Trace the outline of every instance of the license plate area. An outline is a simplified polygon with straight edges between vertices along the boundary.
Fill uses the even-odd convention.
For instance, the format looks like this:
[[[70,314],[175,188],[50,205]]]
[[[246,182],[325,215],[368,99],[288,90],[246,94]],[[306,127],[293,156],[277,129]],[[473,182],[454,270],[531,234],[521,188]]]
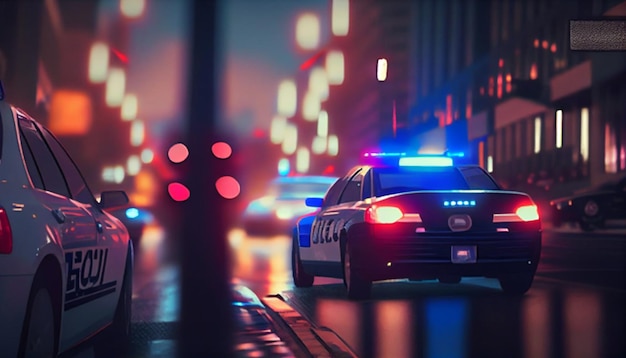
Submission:
[[[452,263],[459,264],[476,263],[477,253],[477,246],[451,246],[451,259]]]

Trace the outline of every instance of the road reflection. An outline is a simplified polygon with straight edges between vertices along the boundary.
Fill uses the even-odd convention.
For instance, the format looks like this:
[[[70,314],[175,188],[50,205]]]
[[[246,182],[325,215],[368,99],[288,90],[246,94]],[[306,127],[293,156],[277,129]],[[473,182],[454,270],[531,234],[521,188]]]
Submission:
[[[456,289],[445,288],[443,294],[436,283],[387,283],[385,290],[399,292],[418,289],[421,293],[414,293],[414,298],[409,300],[381,299],[376,301],[356,302],[333,298],[318,298],[314,306],[314,321],[335,331],[362,357],[473,357],[478,356],[539,358],[546,357],[605,357],[620,356],[624,351],[624,295],[578,288],[559,287],[538,283],[522,298],[508,297],[488,287],[476,290],[469,288],[470,284],[459,284]]]
[[[228,233],[228,240],[233,253],[232,267],[232,275],[235,281],[246,285],[260,297],[290,289],[293,287],[290,258],[291,250],[291,238],[286,236],[258,237],[246,235],[245,231],[235,228]]]

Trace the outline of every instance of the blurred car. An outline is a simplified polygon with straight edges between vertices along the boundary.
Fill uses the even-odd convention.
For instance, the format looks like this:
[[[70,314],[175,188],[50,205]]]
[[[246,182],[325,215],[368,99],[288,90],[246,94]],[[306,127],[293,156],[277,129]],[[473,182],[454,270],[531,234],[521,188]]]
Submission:
[[[410,157],[402,153],[389,155],[384,161],[355,167],[333,185],[324,197],[306,198],[306,205],[320,209],[318,213],[302,217],[293,231],[292,268],[294,283],[297,287],[311,287],[315,276],[343,278],[349,299],[368,299],[373,281],[407,278],[413,280],[437,279],[443,283],[459,283],[462,277],[474,276],[497,278],[504,292],[517,295],[523,294],[531,287],[540,257],[542,233],[537,206],[528,194],[501,189],[492,177],[479,166],[455,165],[452,158],[447,156]]]
[[[626,176],[621,179],[613,182],[608,182],[594,189],[571,196],[562,198],[555,199],[550,202],[552,222],[556,226],[560,226],[566,222],[578,223],[581,229],[585,231],[591,231],[595,229],[604,227],[607,220],[622,220],[626,219]]]
[[[135,255],[136,257],[141,247],[141,239],[143,235],[143,232],[146,226],[153,222],[154,217],[148,209],[130,205],[122,205],[124,206],[109,208],[105,210],[121,221],[127,229],[135,251]]]
[[[276,178],[271,182],[265,195],[250,202],[242,215],[243,227],[249,235],[263,235],[282,234],[289,235],[297,219],[315,210],[305,205],[305,198],[312,196],[323,196],[331,185],[336,181],[337,177],[323,176],[282,176]]]
[[[79,170],[64,148],[51,132],[23,111],[5,102],[0,82],[0,298],[0,353],[6,357],[53,357],[98,334],[95,349],[107,356],[120,356],[130,341],[130,330],[133,263],[133,248],[127,230],[119,220],[105,211],[109,207],[127,204],[127,196],[120,191],[103,192],[100,204],[94,197]]]

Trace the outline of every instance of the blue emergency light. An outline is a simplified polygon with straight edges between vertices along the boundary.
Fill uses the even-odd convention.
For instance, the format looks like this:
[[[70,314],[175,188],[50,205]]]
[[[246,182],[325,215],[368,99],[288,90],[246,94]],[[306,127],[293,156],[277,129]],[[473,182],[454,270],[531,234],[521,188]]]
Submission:
[[[445,207],[471,207],[476,206],[476,201],[474,200],[469,201],[467,200],[453,200],[449,201],[447,200],[443,203]]]
[[[364,158],[382,160],[387,163],[404,167],[446,167],[454,165],[453,158],[447,152],[443,155],[437,155],[423,154],[425,155],[413,154],[409,155],[405,152],[368,152],[363,155]],[[458,154],[454,156],[463,156]]]

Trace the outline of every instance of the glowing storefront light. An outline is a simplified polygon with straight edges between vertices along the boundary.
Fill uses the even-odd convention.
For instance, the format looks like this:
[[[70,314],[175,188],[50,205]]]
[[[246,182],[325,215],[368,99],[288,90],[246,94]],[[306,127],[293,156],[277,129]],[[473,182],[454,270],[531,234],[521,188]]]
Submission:
[[[327,147],[327,138],[325,137],[316,136],[313,138],[312,147],[312,152],[315,154],[322,154],[326,151]]]
[[[298,134],[298,131],[296,126],[292,124],[288,124],[286,128],[285,138],[282,144],[282,150],[284,154],[289,155],[294,154],[297,148],[297,144],[298,142],[297,138]]]
[[[105,96],[106,104],[110,107],[116,107],[121,105],[124,97],[126,82],[126,78],[124,70],[119,68],[111,68],[108,77],[106,81],[106,89]]]
[[[277,108],[278,114],[287,118],[294,116],[296,112],[297,108],[297,88],[293,79],[287,79],[280,82],[278,89],[277,102]]]
[[[154,158],[154,153],[151,149],[147,149],[147,148],[143,150],[142,151],[140,155],[141,159],[141,160],[143,163],[148,164],[152,162]]]
[[[134,94],[128,93],[124,95],[124,96],[121,108],[121,116],[122,120],[128,121],[136,119],[138,111],[138,97]]]
[[[145,134],[145,127],[143,121],[139,120],[134,120],[131,125],[130,135],[130,139],[131,145],[135,146],[139,146],[144,142]]]
[[[317,94],[309,89],[306,94],[304,98],[303,106],[302,111],[302,115],[304,119],[310,121],[314,121],[318,119],[319,113],[321,109],[321,105],[320,100]]]
[[[320,101],[328,100],[329,92],[329,85],[327,73],[323,67],[316,67],[311,70],[309,81],[309,91],[317,95]]]
[[[493,156],[489,155],[487,158],[487,171],[490,173],[494,172],[493,171]]]
[[[50,101],[49,114],[49,126],[51,131],[58,135],[84,135],[90,130],[93,119],[92,118],[93,109],[90,96],[85,93],[79,91],[65,90],[55,90]]]
[[[284,139],[287,126],[287,118],[280,116],[275,116],[272,120],[270,127],[270,139],[272,143],[277,144],[282,143]]]
[[[129,176],[134,176],[138,174],[140,172],[141,168],[141,161],[138,155],[132,155],[128,158],[126,166],[126,171]]]
[[[379,58],[377,62],[377,77],[378,81],[382,82],[386,80],[387,79],[388,65],[387,59],[383,58]]]
[[[328,138],[328,154],[332,156],[337,156],[339,151],[339,144],[338,137],[335,135],[330,135]]]
[[[113,168],[113,179],[116,184],[119,184],[123,182],[125,178],[125,170],[123,166],[119,165]]]
[[[329,85],[340,85],[343,83],[345,75],[345,61],[344,56],[342,51],[332,50],[327,53],[325,63],[325,67],[328,78]]]
[[[110,51],[108,45],[102,42],[97,42],[92,45],[90,52],[88,71],[88,75],[90,82],[95,83],[104,83],[107,79],[109,67],[110,55]]]
[[[349,0],[332,0],[331,17],[331,26],[333,35],[338,36],[347,36],[349,29]]]
[[[311,50],[315,49],[319,46],[320,40],[320,22],[319,18],[315,14],[309,13],[305,13],[298,18],[296,25],[296,41],[298,45],[303,49],[307,50]]]
[[[328,114],[325,110],[321,110],[318,117],[317,130],[317,135],[321,137],[327,137],[328,135]]]
[[[557,110],[556,113],[556,119],[555,117],[556,125],[556,148],[562,148],[563,140],[563,111],[561,110]]]
[[[589,108],[582,108],[580,116],[580,150],[583,161],[588,161],[589,155]]]
[[[145,0],[120,0],[120,10],[123,15],[130,18],[136,18],[142,15],[145,9]]]
[[[301,173],[305,173],[308,172],[310,165],[310,153],[308,149],[303,147],[299,148],[298,147],[296,158],[296,168],[297,172]]]
[[[542,121],[540,117],[536,117],[534,121],[534,153],[536,154],[540,152],[541,148],[541,134],[542,130],[541,125],[542,127]]]

